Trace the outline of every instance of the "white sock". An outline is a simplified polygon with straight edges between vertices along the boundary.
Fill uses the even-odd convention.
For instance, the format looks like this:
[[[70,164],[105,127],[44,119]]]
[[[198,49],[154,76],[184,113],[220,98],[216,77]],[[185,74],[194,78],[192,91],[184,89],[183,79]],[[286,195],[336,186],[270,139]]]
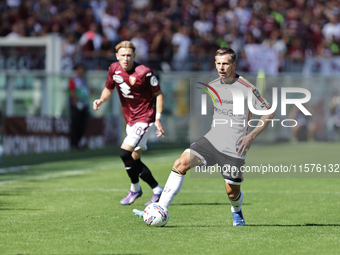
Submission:
[[[140,189],[140,185],[139,182],[134,184],[132,182],[131,185],[130,190],[134,192],[140,191],[141,187]]]
[[[174,198],[174,197],[180,190],[182,186],[184,178],[184,175],[181,175],[172,171],[170,174],[166,183],[163,191],[160,198],[159,203],[163,204],[166,207],[168,207]]]
[[[159,185],[156,186],[156,187],[152,189],[154,194],[161,194],[163,190],[163,188]]]
[[[171,203],[175,196],[181,189],[183,184],[184,176],[184,175],[179,174],[172,171],[171,172],[167,181],[166,182],[165,186],[160,199],[159,198],[159,203],[164,205],[165,207],[169,207],[170,203]]]
[[[228,196],[229,200],[229,201],[231,205],[231,211],[234,212],[239,212],[241,209],[241,204],[242,206],[244,196],[242,191],[240,191],[239,199],[237,201],[233,200],[231,200]]]

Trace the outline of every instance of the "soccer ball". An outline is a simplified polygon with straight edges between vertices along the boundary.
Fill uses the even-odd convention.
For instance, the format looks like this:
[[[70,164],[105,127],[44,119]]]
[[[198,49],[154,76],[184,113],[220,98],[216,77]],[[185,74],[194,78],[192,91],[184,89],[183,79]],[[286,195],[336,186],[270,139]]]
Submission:
[[[165,226],[169,219],[169,214],[168,209],[164,206],[158,203],[151,203],[151,204],[147,206],[144,210],[143,219],[145,223],[149,226],[156,226],[161,227]]]

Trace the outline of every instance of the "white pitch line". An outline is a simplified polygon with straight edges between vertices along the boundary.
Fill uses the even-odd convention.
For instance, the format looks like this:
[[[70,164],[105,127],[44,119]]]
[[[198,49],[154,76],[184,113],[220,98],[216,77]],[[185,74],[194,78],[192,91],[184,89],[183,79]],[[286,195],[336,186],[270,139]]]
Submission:
[[[257,193],[272,194],[296,194],[300,193],[309,194],[311,193],[316,194],[314,193],[323,194],[329,194],[340,195],[340,192],[326,191],[308,191],[292,190],[288,191],[288,190],[283,191],[279,191],[255,190],[242,190],[242,192],[247,193],[253,194]],[[197,191],[191,190],[184,190],[180,192],[189,193],[226,193],[226,191],[224,190],[220,190],[216,191],[212,190],[206,190],[201,192],[196,190]]]
[[[106,170],[116,167],[120,167],[122,165],[120,164],[111,164],[113,165],[100,166],[102,167],[91,168],[79,170],[67,171],[61,173],[51,174],[40,176],[30,177],[12,180],[1,181],[0,184],[0,185],[12,183],[22,181],[42,180],[46,180],[51,179],[65,177],[80,175],[82,175],[90,172]]]
[[[24,171],[30,169],[29,166],[24,165],[22,166],[10,167],[4,168],[0,168],[0,174],[3,173],[13,172]]]
[[[69,188],[55,189],[50,189],[46,188],[41,190],[47,190],[61,192],[91,192],[95,191],[104,192],[125,192],[129,190],[127,189],[106,189],[94,188],[76,189]]]
[[[340,192],[326,191],[301,191],[297,190],[287,191],[271,191],[251,190],[247,190],[242,192],[250,194],[261,193],[284,194],[288,194],[303,193],[308,194],[312,193],[325,194],[329,194],[340,195]],[[92,192],[96,191],[101,192],[125,192],[129,190],[127,189],[107,189],[95,188],[75,189],[70,188],[54,189],[49,189],[47,188],[42,190],[47,190],[63,192],[83,192],[85,191]],[[222,190],[205,190],[201,191],[195,190],[182,190],[181,193],[194,193],[198,194],[211,193],[226,193],[226,191]]]
[[[2,181],[0,181],[0,185],[8,184],[17,182],[22,181],[46,180],[51,179],[66,177],[80,175],[82,175],[90,172],[108,170],[114,168],[123,167],[123,163],[114,163],[116,164],[111,164],[99,167],[67,171],[60,173],[44,175],[40,176],[30,177],[18,179]],[[166,162],[172,159],[174,159],[174,156],[163,156],[165,157],[160,157],[156,159],[149,159],[145,162],[150,163],[159,163]],[[7,168],[7,172],[12,172],[25,170],[32,169],[27,166],[21,166],[16,169],[9,171]]]

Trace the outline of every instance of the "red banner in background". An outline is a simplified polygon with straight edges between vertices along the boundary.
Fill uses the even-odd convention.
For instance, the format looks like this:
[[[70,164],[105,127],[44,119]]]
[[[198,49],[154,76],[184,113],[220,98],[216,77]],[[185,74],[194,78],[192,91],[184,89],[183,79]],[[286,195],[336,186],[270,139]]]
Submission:
[[[70,123],[69,119],[65,118],[33,117],[7,117],[5,120],[4,153],[7,155],[16,155],[30,153],[57,152],[70,150],[69,133],[70,127]],[[116,144],[118,141],[118,134],[117,130],[119,121],[115,121],[112,117],[108,118],[90,118],[87,129],[80,142],[81,145],[89,149],[101,148],[109,144]]]

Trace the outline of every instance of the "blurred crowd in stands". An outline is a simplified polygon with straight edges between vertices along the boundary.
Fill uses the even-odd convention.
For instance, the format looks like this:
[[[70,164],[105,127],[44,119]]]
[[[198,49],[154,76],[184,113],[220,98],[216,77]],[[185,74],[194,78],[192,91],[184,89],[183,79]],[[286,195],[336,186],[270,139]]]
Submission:
[[[234,49],[238,56],[239,68],[246,72],[248,67],[243,48],[249,44],[260,44],[275,49],[280,59],[280,71],[287,71],[287,63],[303,63],[306,57],[315,56],[330,57],[340,54],[340,0],[156,0],[87,0],[0,0],[0,36],[9,38],[38,37],[50,34],[58,34],[63,38],[62,49],[64,69],[70,68],[77,62],[83,61],[89,69],[98,69],[107,70],[108,65],[115,60],[114,47],[120,40],[130,40],[137,46],[136,61],[164,71],[173,70],[214,70],[213,54],[220,46],[228,46]]]

